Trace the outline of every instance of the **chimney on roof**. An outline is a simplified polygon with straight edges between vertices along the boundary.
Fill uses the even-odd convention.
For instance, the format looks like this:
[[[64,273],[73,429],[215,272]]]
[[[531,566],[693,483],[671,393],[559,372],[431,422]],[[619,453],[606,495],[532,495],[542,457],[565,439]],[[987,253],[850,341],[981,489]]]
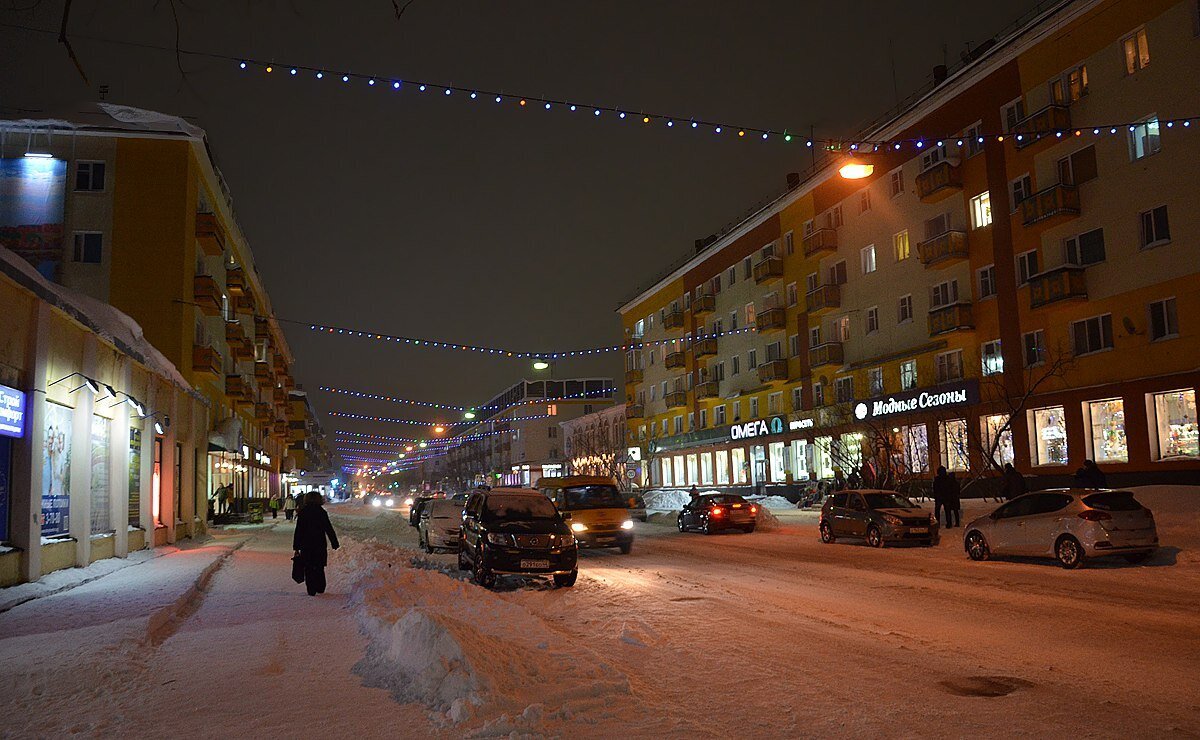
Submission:
[[[944,64],[934,66],[933,71],[934,85],[940,85],[945,81],[948,75],[947,66]]]
[[[800,174],[797,172],[787,173],[786,177],[787,187],[789,190],[794,189],[800,185]]]

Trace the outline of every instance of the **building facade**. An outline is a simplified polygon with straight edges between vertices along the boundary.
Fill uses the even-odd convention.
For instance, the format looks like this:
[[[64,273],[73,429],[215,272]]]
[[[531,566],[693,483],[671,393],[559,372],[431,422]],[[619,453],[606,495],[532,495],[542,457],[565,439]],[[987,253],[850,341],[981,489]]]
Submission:
[[[147,340],[169,360],[208,403],[208,428],[204,454],[190,473],[202,481],[208,495],[232,490],[234,511],[245,512],[251,504],[281,492],[291,434],[288,413],[292,356],[254,263],[250,248],[235,219],[230,194],[213,161],[205,132],[174,116],[104,104],[64,117],[0,120],[0,160],[11,165],[31,161],[43,163],[48,182],[44,193],[52,205],[31,224],[25,214],[4,213],[0,228],[0,241],[31,262],[48,279],[116,307],[139,324]]]
[[[1198,193],[1189,169],[1200,153],[1195,123],[1178,120],[1197,113],[1182,84],[1200,71],[1200,22],[1194,1],[1073,0],[1056,6],[987,47],[950,75],[939,69],[936,86],[886,122],[849,140],[804,178],[790,179],[788,192],[724,235],[702,246],[690,261],[620,308],[626,338],[642,346],[625,357],[629,439],[643,449],[642,485],[797,486],[854,472],[882,483],[927,478],[939,464],[985,479],[1006,463],[1050,481],[1064,481],[1086,459],[1094,459],[1117,482],[1196,481],[1200,471],[1196,411],[1199,294],[1200,219],[1188,204]],[[851,152],[874,169],[865,179],[844,179],[838,171]]]
[[[624,488],[630,485],[629,475],[630,463],[636,463],[641,450],[628,447],[627,438],[625,404],[617,404],[560,423],[564,454],[566,475],[608,476],[613,478]]]

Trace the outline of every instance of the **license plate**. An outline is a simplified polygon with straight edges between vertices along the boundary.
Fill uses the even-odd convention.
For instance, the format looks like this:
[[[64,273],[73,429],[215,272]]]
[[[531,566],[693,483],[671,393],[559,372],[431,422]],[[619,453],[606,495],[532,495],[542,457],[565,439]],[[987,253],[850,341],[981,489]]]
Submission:
[[[615,542],[615,537],[597,537],[596,539],[597,543],[604,544]]]
[[[911,527],[910,532],[918,534],[927,533],[930,529],[927,527]]]
[[[523,569],[546,569],[550,567],[550,560],[524,560],[520,560],[520,567]]]

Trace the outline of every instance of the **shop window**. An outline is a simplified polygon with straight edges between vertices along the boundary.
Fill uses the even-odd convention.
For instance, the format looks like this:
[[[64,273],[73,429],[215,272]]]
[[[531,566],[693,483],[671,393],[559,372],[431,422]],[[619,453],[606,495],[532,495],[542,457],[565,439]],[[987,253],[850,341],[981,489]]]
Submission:
[[[927,428],[924,424],[898,427],[895,433],[897,436],[894,447],[899,450],[899,463],[903,469],[913,473],[923,473],[929,471]]]
[[[1015,461],[1015,450],[1013,446],[1013,438],[1011,426],[1006,426],[1008,417],[1001,414],[985,416],[981,420],[981,430],[985,457],[990,456],[995,467],[1000,468]]]
[[[1029,411],[1032,429],[1032,449],[1034,464],[1040,466],[1068,465],[1068,455],[1067,434],[1064,407],[1060,406],[1053,406]]]
[[[699,458],[700,462],[700,485],[712,485],[714,481],[713,470],[713,458],[712,453],[701,453]]]
[[[823,480],[833,478],[832,437],[825,436],[816,438],[813,447],[813,464],[812,469],[814,479]]]
[[[787,449],[784,442],[775,442],[768,445],[770,481],[774,483],[785,483],[787,475]]]
[[[863,433],[853,432],[844,434],[835,439],[835,463],[848,476],[851,472],[861,470],[863,459],[863,453],[862,449],[864,437]]]
[[[672,466],[670,458],[663,458],[660,460],[661,466],[662,485],[669,487],[673,485]]]
[[[688,485],[697,485],[699,481],[699,467],[697,454],[690,454],[685,457],[686,462],[687,482]]]
[[[908,360],[900,364],[900,384],[901,390],[912,390],[918,387],[918,381],[917,364],[916,360]]]
[[[678,455],[673,458],[673,470],[676,486],[683,486],[687,484],[686,467],[686,462],[684,456]]]
[[[966,471],[969,467],[969,449],[967,423],[965,419],[954,419],[938,423],[939,441],[941,460],[941,464],[951,471]]]
[[[983,344],[981,348],[981,354],[982,374],[985,376],[994,375],[1003,373],[1003,357],[1001,351],[1001,340],[993,340]]]
[[[1174,298],[1149,303],[1150,325],[1150,335],[1151,341],[1157,341],[1178,336],[1179,330],[1176,309],[1176,302]]]
[[[1126,437],[1123,399],[1117,398],[1086,403],[1091,426],[1092,459],[1096,462],[1128,462],[1128,449]]]
[[[804,481],[809,479],[809,464],[807,459],[809,447],[805,440],[796,440],[792,443],[791,466],[792,476],[794,481]]]
[[[114,530],[110,520],[110,420],[98,415],[93,415],[90,432],[91,451],[90,456],[90,534],[108,534]]]
[[[726,450],[717,450],[715,453],[715,479],[717,485],[728,485],[730,481],[728,454]]]
[[[730,453],[733,481],[735,485],[743,485],[748,483],[749,468],[746,456],[746,452],[745,448],[733,448]]]
[[[1182,389],[1168,392],[1152,394],[1151,412],[1153,415],[1152,424],[1157,436],[1157,458],[1162,460],[1200,457],[1200,440],[1198,436],[1196,394],[1194,389]]]

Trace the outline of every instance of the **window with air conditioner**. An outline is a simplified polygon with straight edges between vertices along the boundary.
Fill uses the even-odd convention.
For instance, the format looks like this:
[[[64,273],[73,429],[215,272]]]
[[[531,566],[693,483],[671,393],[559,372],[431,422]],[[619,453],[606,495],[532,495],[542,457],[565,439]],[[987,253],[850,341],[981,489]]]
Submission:
[[[1064,239],[1064,256],[1067,264],[1082,266],[1088,266],[1105,261],[1106,257],[1103,228],[1093,230]]]
[[[1113,341],[1111,319],[1111,314],[1105,314],[1080,321],[1072,322],[1070,328],[1073,349],[1076,356],[1081,356],[1113,348]]]

